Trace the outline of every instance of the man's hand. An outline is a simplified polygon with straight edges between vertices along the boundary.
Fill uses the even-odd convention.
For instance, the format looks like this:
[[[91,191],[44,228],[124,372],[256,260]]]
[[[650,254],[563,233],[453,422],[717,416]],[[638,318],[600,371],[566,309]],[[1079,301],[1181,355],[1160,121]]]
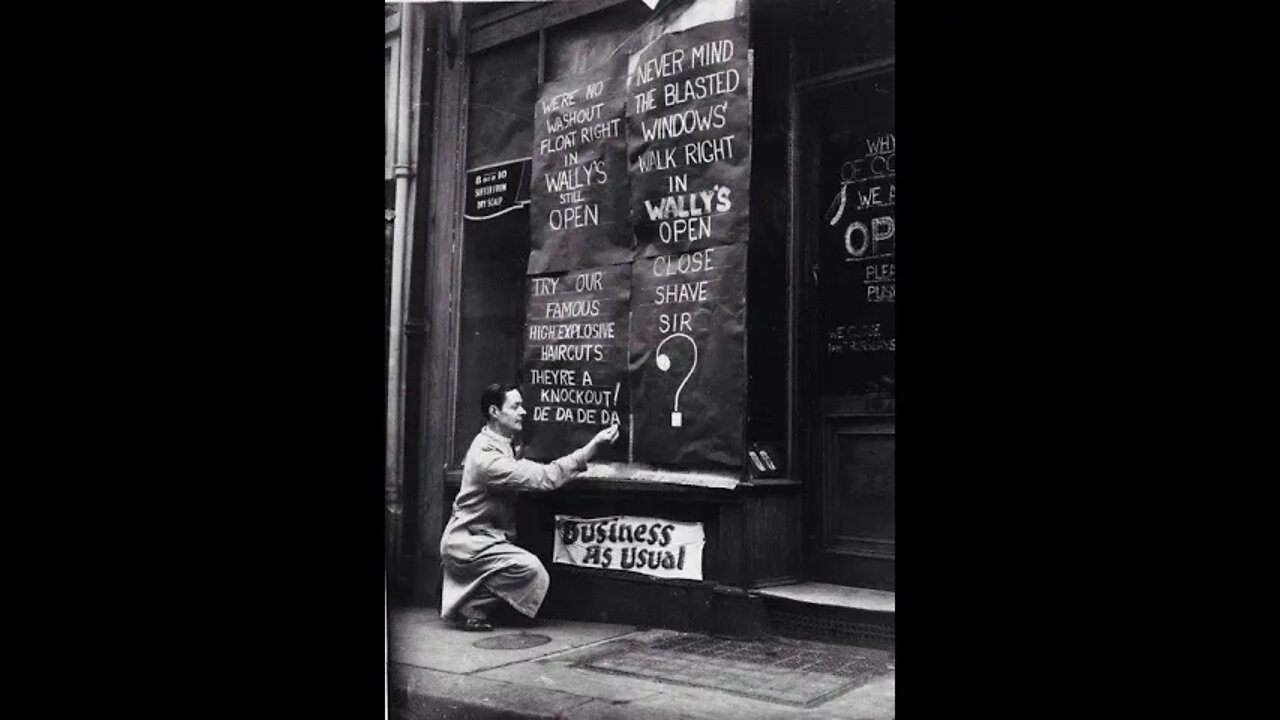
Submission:
[[[615,442],[619,434],[619,426],[614,424],[600,431],[585,447],[589,457],[594,457],[604,445]]]
[[[591,441],[601,447],[606,443],[611,444],[616,441],[619,435],[619,425],[613,424],[599,432]]]

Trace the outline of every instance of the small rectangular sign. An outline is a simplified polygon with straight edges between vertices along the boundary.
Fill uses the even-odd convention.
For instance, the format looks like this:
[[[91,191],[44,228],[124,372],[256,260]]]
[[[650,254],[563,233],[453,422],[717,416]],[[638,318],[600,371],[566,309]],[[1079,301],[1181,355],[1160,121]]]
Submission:
[[[702,557],[705,544],[703,524],[644,517],[621,516],[587,519],[570,516],[557,515],[553,562],[575,566],[619,570],[670,579],[703,580]]]
[[[464,218],[473,221],[482,221],[503,215],[517,208],[528,206],[530,202],[529,178],[531,174],[531,158],[525,158],[469,170],[466,174],[466,184]]]

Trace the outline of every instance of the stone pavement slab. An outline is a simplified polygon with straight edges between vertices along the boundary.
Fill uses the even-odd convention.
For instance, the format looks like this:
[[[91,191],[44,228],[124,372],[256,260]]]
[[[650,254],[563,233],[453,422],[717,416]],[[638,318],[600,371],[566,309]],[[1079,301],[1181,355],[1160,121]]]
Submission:
[[[887,672],[812,708],[785,705],[735,694],[724,689],[686,686],[656,679],[609,673],[580,666],[587,659],[606,657],[629,646],[669,645],[683,634],[668,630],[639,630],[626,626],[547,620],[541,626],[519,631],[499,629],[492,633],[464,633],[440,623],[435,610],[406,610],[393,613],[389,642],[393,650],[389,675],[391,716],[395,720],[480,720],[486,718],[558,718],[565,720],[723,720],[745,718],[764,720],[832,719],[847,720],[892,720],[895,714],[895,681],[891,664]],[[471,643],[506,632],[533,632],[553,638],[550,643],[522,650],[480,650]]]
[[[562,720],[635,720],[641,716],[646,720],[697,720],[692,716],[651,707],[643,707],[625,703],[619,703],[602,700],[592,700],[586,703],[572,707],[561,715]]]
[[[437,720],[479,720],[493,718],[560,718],[567,710],[592,700],[584,696],[544,690],[410,666],[392,665],[389,674],[391,690],[389,701],[392,716],[410,720],[426,719]]]
[[[651,630],[632,633],[615,640],[477,673],[477,677],[528,687],[586,695],[596,698],[600,702],[575,706],[563,717],[604,718],[642,718],[677,717],[716,720],[747,718],[766,720],[796,720],[810,718],[850,720],[891,720],[895,715],[895,684],[893,671],[845,692],[812,708],[790,706],[735,694],[728,690],[751,690],[745,687],[732,687],[721,690],[670,683],[648,678],[599,672],[578,666],[583,660],[612,654],[618,645],[642,645],[680,634],[666,630]]]
[[[666,685],[637,678],[627,678],[575,668],[574,664],[599,655],[617,651],[614,643],[637,644],[679,634],[668,630],[648,630],[634,632],[611,641],[568,650],[564,652],[539,658],[540,662],[524,663],[497,668],[479,673],[480,677],[519,684],[537,683],[539,687],[582,694],[614,703],[624,703],[661,693]]]
[[[894,674],[883,676],[839,696],[817,708],[821,713],[813,717],[836,718],[846,719],[850,718],[874,720],[891,720],[896,714],[896,682]]]
[[[814,707],[886,673],[892,660],[888,652],[847,646],[779,639],[746,640],[693,634],[683,634],[675,637],[643,644],[612,642],[607,644],[620,648],[619,652],[594,658],[583,663],[592,669],[648,678],[661,682],[721,690],[766,701],[805,707]]]
[[[453,673],[468,673],[535,658],[626,634],[635,630],[632,626],[564,621],[546,621],[544,625],[527,628],[497,628],[492,632],[483,633],[465,632],[453,628],[439,618],[438,610],[424,608],[393,609],[389,622],[389,656],[391,662]],[[523,632],[548,636],[552,640],[545,644],[523,649],[507,650],[475,648],[474,643],[482,639]]]

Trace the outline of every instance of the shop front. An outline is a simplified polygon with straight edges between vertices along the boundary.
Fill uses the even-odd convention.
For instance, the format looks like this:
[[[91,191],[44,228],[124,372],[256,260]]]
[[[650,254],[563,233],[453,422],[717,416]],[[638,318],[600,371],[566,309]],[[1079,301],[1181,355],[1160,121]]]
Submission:
[[[751,634],[769,628],[769,609],[758,591],[808,582],[885,591],[894,590],[896,191],[893,2],[738,0],[583,0],[576,2],[424,7],[420,20],[431,73],[420,73],[431,116],[423,119],[415,221],[406,265],[409,314],[420,313],[421,351],[407,362],[403,495],[406,500],[398,575],[410,579],[406,600],[420,606],[439,603],[439,537],[459,486],[463,456],[483,421],[476,400],[488,383],[517,382],[528,410],[522,452],[543,461],[566,454],[611,422],[622,436],[583,476],[557,491],[521,497],[519,543],[540,557],[553,579],[542,612],[550,617]]]

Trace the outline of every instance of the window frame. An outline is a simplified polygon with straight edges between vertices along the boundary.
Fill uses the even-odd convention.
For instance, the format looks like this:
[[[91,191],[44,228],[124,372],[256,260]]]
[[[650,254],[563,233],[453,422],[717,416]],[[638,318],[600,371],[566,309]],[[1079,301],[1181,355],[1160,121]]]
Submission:
[[[539,43],[537,81],[544,82],[547,62],[547,31],[633,0],[580,0],[572,3],[521,3],[516,6],[493,10],[473,6],[459,10],[460,28],[445,51],[450,57],[450,66],[444,74],[453,76],[444,91],[457,93],[448,125],[451,133],[440,139],[440,146],[452,148],[450,157],[440,159],[450,164],[449,182],[462,186],[466,171],[470,102],[471,72],[475,55],[537,34]],[[459,401],[470,401],[459,397],[459,372],[462,342],[462,315],[458,296],[462,291],[465,235],[462,209],[465,197],[458,192],[449,207],[448,229],[452,238],[450,284],[454,295],[449,308],[448,400],[443,452],[445,477],[455,484],[460,480],[461,464],[453,462],[458,455]],[[775,440],[782,443],[785,462],[782,478],[753,481],[750,461],[746,452],[755,438],[749,436],[747,425],[748,403],[743,419],[744,465],[724,471],[737,476],[740,487],[774,484],[797,484],[792,437],[796,398],[793,391],[795,380],[793,363],[795,326],[794,317],[789,315],[786,324],[784,371],[785,397],[779,422],[785,433]],[[785,301],[790,308],[794,302],[792,255],[794,216],[787,221],[786,252]],[[673,470],[665,475],[707,475],[705,470],[691,469],[687,471]],[[618,488],[649,485],[619,481]],[[656,489],[685,487],[674,483],[662,483]],[[751,0],[737,0],[751,13]],[[789,143],[784,160],[789,160],[792,151]],[[787,189],[791,192],[793,183],[788,178]],[[793,63],[794,51],[787,60]],[[750,340],[744,337],[744,349]],[[789,210],[795,203],[787,202]]]

